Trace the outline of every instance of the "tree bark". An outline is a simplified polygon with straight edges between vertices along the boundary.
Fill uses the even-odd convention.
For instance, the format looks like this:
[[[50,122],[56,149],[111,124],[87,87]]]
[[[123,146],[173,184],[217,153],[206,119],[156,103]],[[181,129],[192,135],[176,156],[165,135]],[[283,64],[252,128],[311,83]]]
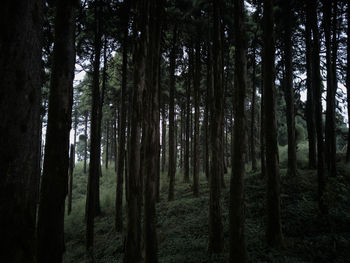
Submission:
[[[232,159],[232,170],[230,184],[229,228],[230,240],[230,248],[229,252],[230,258],[230,262],[248,262],[248,257],[245,243],[244,226],[244,188],[243,179],[245,175],[245,167],[246,149],[245,140],[241,139],[246,137],[245,99],[246,95],[247,77],[247,47],[246,32],[244,22],[244,0],[234,0],[235,35],[236,39],[235,60],[236,77],[235,92],[236,103],[234,133],[234,149]]]
[[[167,131],[166,124],[166,110],[165,103],[163,103],[162,111],[162,160],[161,169],[162,173],[164,173],[166,168],[166,154],[167,150],[166,143],[166,129]]]
[[[255,144],[256,142],[256,137],[255,133],[256,127],[256,123],[255,119],[256,113],[256,53],[255,40],[253,40],[254,45],[252,65],[253,69],[252,84],[252,94],[251,115],[251,149],[252,167],[252,171],[256,171],[257,169],[256,148]]]
[[[348,118],[348,122],[349,120],[348,127],[348,141],[347,150],[346,161],[349,162],[350,160],[350,3],[348,3],[347,8],[347,65],[346,78],[347,96],[347,100]]]
[[[168,200],[170,201],[174,200],[175,173],[176,169],[175,145],[175,123],[174,108],[175,86],[175,78],[176,56],[176,48],[177,32],[177,28],[175,25],[173,31],[172,46],[171,53],[169,58],[170,62],[170,81],[169,85],[170,89],[169,114],[169,165],[168,169],[169,181],[169,187]]]
[[[126,102],[127,85],[127,81],[128,45],[128,34],[129,26],[128,28],[129,16],[128,14],[130,9],[128,0],[126,1],[124,6],[125,10],[123,13],[125,15],[122,17],[123,21],[124,31],[123,35],[122,74],[121,100],[120,107],[120,115],[119,140],[119,149],[117,171],[117,177],[116,200],[116,210],[115,225],[117,232],[121,232],[123,228],[123,181],[125,158],[125,147],[126,139],[125,141],[126,127]]]
[[[67,206],[67,211],[68,215],[70,215],[72,208],[72,197],[73,179],[74,161],[75,150],[74,145],[75,144],[71,144],[69,160],[68,177],[68,187]]]
[[[280,185],[279,162],[277,142],[277,129],[275,111],[275,96],[274,75],[275,45],[273,29],[274,24],[273,13],[273,0],[264,0],[263,23],[264,38],[263,39],[263,71],[264,107],[264,121],[266,150],[266,164],[267,188],[267,223],[266,236],[268,245],[274,247],[279,248],[283,246],[283,242],[281,222],[280,211]]]
[[[317,137],[317,169],[318,191],[318,203],[321,214],[326,214],[328,210],[326,205],[324,201],[324,194],[326,182],[325,183],[324,166],[324,141],[323,137],[322,116],[322,85],[320,71],[320,43],[318,27],[317,14],[317,0],[307,1],[307,10],[310,10],[310,20],[313,38],[312,43],[312,81],[314,93],[315,103],[315,121]]]
[[[37,235],[38,243],[37,262],[62,262],[62,258],[64,250],[64,222],[65,200],[67,193],[69,161],[69,137],[71,126],[71,120],[73,97],[73,87],[75,56],[75,9],[78,5],[78,1],[61,1],[57,3],[55,23],[55,34],[52,71],[51,77],[50,88],[47,133],[46,138],[44,164],[41,188],[39,212],[38,217],[38,230]]]
[[[222,134],[223,110],[223,103],[222,66],[222,45],[221,38],[222,0],[217,1],[213,1],[213,8],[214,12],[213,21],[214,26],[213,43],[213,68],[214,84],[211,91],[210,102],[210,128],[211,132],[210,137],[211,142],[210,171],[211,171],[209,181],[210,190],[209,211],[209,238],[208,251],[211,253],[220,253],[223,249],[223,230],[221,206],[220,196],[221,196],[220,182],[223,171],[221,154],[222,156],[222,142],[221,138]]]
[[[191,77],[190,70],[189,70],[187,74],[186,95],[186,114],[185,143],[184,165],[184,181],[185,183],[189,183],[190,165],[190,121],[191,107],[190,102],[191,84],[190,75]]]
[[[87,167],[87,156],[88,140],[88,134],[87,130],[88,126],[88,111],[85,111],[84,121],[85,125],[84,130],[85,141],[84,146],[84,158],[83,171],[86,175]]]
[[[91,121],[90,136],[91,140],[90,147],[90,160],[88,181],[86,203],[86,246],[87,250],[92,249],[94,241],[94,217],[98,214],[99,202],[98,198],[100,167],[101,166],[100,159],[100,145],[99,116],[100,98],[99,77],[101,42],[100,5],[100,0],[96,0],[94,13],[95,17],[94,48],[94,52],[92,90],[92,98]]]
[[[35,237],[36,209],[38,197],[38,189],[40,177],[40,169],[38,165],[40,160],[39,138],[40,120],[41,54],[41,36],[43,1],[39,0],[20,1],[16,0],[6,0],[1,3],[0,16],[0,48],[1,52],[0,61],[0,77],[1,81],[0,96],[0,128],[1,132],[0,141],[0,198],[1,202],[0,211],[0,235],[4,242],[1,247],[1,256],[6,262],[23,263],[30,263],[35,262]]]

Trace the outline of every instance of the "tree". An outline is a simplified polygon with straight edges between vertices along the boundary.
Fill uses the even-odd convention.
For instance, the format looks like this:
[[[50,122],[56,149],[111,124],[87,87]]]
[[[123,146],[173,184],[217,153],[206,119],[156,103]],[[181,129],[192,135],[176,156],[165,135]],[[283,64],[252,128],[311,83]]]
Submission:
[[[75,149],[74,144],[71,144],[70,147],[69,163],[68,174],[68,187],[67,206],[67,210],[68,216],[71,212],[72,208],[72,197],[73,179],[73,174],[75,158]]]
[[[175,89],[175,78],[176,56],[176,49],[177,31],[177,27],[174,25],[173,34],[171,52],[169,57],[170,63],[169,73],[170,75],[169,87],[170,91],[169,102],[169,160],[168,165],[169,187],[168,200],[170,201],[174,200],[175,172],[176,174],[175,140],[175,120],[174,111]]]
[[[220,181],[223,173],[222,148],[223,149],[221,135],[222,137],[223,119],[223,92],[222,59],[222,37],[221,33],[222,23],[222,0],[218,1],[213,1],[213,47],[213,70],[214,84],[212,87],[210,98],[210,139],[211,143],[210,164],[211,165],[209,179],[210,190],[209,213],[209,238],[208,251],[212,253],[217,253],[222,251],[223,247],[223,230],[221,208],[220,200],[221,190]]]
[[[267,197],[267,223],[266,236],[268,245],[279,248],[279,247],[283,246],[283,242],[281,222],[280,211],[280,186],[279,161],[277,143],[277,132],[275,112],[275,92],[274,77],[275,45],[273,28],[274,24],[273,13],[273,0],[264,0],[263,23],[263,76],[264,104],[264,120],[266,156]]]
[[[348,3],[347,8],[347,67],[346,80],[347,94],[348,120],[350,120],[350,64],[349,66],[350,62],[350,3]],[[348,163],[350,160],[350,126],[349,124],[348,133],[348,137],[347,152],[346,159]]]
[[[3,53],[0,57],[0,77],[1,81],[0,98],[0,127],[1,131],[0,142],[0,197],[1,201],[0,212],[0,234],[4,241],[1,249],[3,258],[10,262],[35,262],[35,251],[34,244],[38,194],[40,174],[40,111],[41,61],[41,39],[43,4],[42,0],[17,1],[7,0],[2,2],[0,12],[0,48]]]
[[[69,135],[71,127],[71,119],[73,99],[73,85],[75,58],[75,14],[77,5],[77,1],[61,1],[57,3],[55,22],[55,34],[52,71],[51,77],[49,101],[48,121],[45,150],[43,173],[41,187],[37,235],[38,243],[37,262],[62,262],[62,258],[64,250],[64,222],[65,200],[67,193],[69,161]]]
[[[232,159],[232,170],[230,184],[230,214],[229,218],[230,244],[230,262],[248,262],[247,250],[245,245],[244,226],[244,190],[243,179],[245,174],[246,142],[241,138],[245,138],[246,134],[245,103],[247,80],[247,47],[246,32],[244,22],[244,0],[234,0],[234,15],[236,44],[235,47],[235,79],[236,83],[235,88],[235,94],[236,102],[233,145],[234,149]]]

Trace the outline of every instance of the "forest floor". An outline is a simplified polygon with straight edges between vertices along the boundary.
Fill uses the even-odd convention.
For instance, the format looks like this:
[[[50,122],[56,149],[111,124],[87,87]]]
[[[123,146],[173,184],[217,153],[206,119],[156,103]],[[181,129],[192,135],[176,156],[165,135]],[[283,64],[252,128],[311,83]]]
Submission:
[[[246,202],[246,218],[245,225],[246,241],[250,262],[350,262],[350,165],[338,162],[338,178],[329,178],[326,199],[330,208],[329,216],[319,216],[316,198],[317,189],[316,174],[314,170],[299,170],[299,177],[290,180],[285,176],[286,170],[281,168],[281,212],[285,247],[280,251],[268,248],[265,241],[265,231],[266,215],[265,210],[266,184],[259,174],[248,171],[245,180]],[[164,173],[161,184],[161,201],[157,205],[158,221],[157,225],[159,248],[159,262],[189,263],[194,262],[227,262],[229,235],[228,237],[229,174],[225,175],[226,187],[222,191],[222,208],[225,244],[224,253],[216,255],[207,255],[209,191],[208,184],[205,177],[201,174],[200,181],[200,197],[196,198],[192,195],[191,185],[182,182],[183,174],[176,174],[175,201],[167,202],[167,177]],[[95,235],[94,262],[122,262],[123,252],[123,235],[114,231],[114,223],[115,175],[112,167],[107,170],[103,169],[103,176],[101,180],[101,200],[102,214],[95,219]],[[65,218],[65,229],[66,251],[63,262],[88,262],[84,246],[85,234],[84,213],[87,175],[83,174],[81,164],[76,164],[73,194],[73,213]]]

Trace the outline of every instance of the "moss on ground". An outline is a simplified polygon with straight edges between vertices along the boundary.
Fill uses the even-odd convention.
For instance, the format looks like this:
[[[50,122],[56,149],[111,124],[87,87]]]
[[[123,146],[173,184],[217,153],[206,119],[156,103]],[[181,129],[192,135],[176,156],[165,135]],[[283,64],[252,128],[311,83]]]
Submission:
[[[316,195],[317,191],[316,174],[314,170],[299,170],[299,177],[290,179],[285,176],[285,169],[281,168],[281,205],[283,230],[285,241],[285,248],[281,251],[277,251],[266,246],[264,233],[266,217],[265,208],[265,199],[266,186],[265,181],[258,172],[253,173],[248,171],[245,179],[246,195],[245,209],[246,217],[246,240],[249,257],[251,262],[348,262],[350,254],[350,166],[339,162],[338,167],[339,174],[337,178],[330,178],[327,193],[327,201],[331,209],[327,217],[320,216],[317,209]],[[200,198],[193,197],[190,184],[183,183],[183,175],[179,173],[176,177],[175,194],[175,201],[167,202],[167,175],[162,175],[161,190],[161,202],[157,204],[158,220],[157,224],[159,248],[159,262],[163,263],[172,262],[227,262],[228,254],[228,216],[229,188],[222,190],[222,206],[225,242],[225,249],[223,253],[218,255],[207,255],[209,191],[208,184],[204,175],[200,175]],[[95,241],[94,258],[95,262],[122,262],[124,235],[115,232],[114,225],[115,176],[113,167],[104,171],[101,180],[101,197],[102,215],[96,218],[95,227]],[[64,257],[64,262],[88,262],[92,259],[86,255],[84,245],[85,235],[84,212],[87,175],[83,174],[81,164],[77,164],[74,175],[73,200],[73,213],[65,218],[65,228],[66,250]],[[227,186],[230,176],[226,175]]]

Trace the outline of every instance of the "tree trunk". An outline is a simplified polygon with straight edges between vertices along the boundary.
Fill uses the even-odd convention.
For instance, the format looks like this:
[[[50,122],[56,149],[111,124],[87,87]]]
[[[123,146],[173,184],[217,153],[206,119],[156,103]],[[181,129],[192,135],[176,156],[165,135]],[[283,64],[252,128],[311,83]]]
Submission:
[[[230,262],[248,262],[248,257],[245,243],[244,228],[244,190],[243,179],[245,175],[245,167],[246,149],[245,140],[241,139],[246,137],[245,103],[247,80],[247,46],[246,33],[244,23],[244,0],[234,0],[235,35],[236,37],[235,62],[236,76],[235,93],[236,103],[234,133],[234,149],[232,159],[232,170],[230,184],[230,209],[229,222],[230,244]]]
[[[74,161],[75,150],[74,145],[75,144],[71,144],[70,154],[69,159],[68,178],[68,186],[67,207],[67,211],[68,215],[70,215],[72,208],[72,197],[73,179]]]
[[[221,196],[220,182],[223,171],[221,155],[222,155],[222,142],[221,138],[222,134],[223,110],[223,103],[222,66],[221,22],[222,16],[221,12],[222,4],[222,0],[217,1],[213,1],[214,14],[213,19],[214,28],[213,35],[213,68],[214,84],[211,91],[210,102],[210,128],[211,132],[210,136],[211,144],[210,169],[211,171],[209,181],[210,190],[209,221],[209,238],[208,251],[211,253],[220,253],[223,249],[223,228],[220,196]]]
[[[84,130],[85,141],[84,146],[84,158],[83,171],[85,175],[87,171],[87,156],[88,140],[88,134],[87,130],[88,126],[88,111],[85,111],[84,121],[85,125]]]
[[[136,3],[136,17],[134,21],[134,48],[133,52],[134,56],[134,71],[133,73],[134,83],[130,123],[130,136],[128,170],[128,177],[127,227],[124,263],[134,263],[141,262],[142,257],[141,240],[141,213],[142,195],[141,160],[141,149],[140,145],[141,137],[141,130],[143,107],[142,100],[145,87],[145,76],[146,43],[146,22],[147,16],[145,8],[140,2]],[[137,34],[137,32],[141,32],[141,34]]]
[[[346,79],[347,95],[347,99],[348,119],[349,121],[348,126],[348,141],[347,150],[346,161],[349,162],[350,160],[350,3],[348,3],[347,8],[347,66]]]
[[[252,65],[253,69],[252,84],[252,94],[251,115],[251,151],[252,167],[252,171],[256,171],[257,169],[256,148],[255,144],[256,142],[255,134],[256,124],[255,118],[256,112],[256,53],[255,40],[253,40],[254,45],[253,50],[253,54]]]
[[[312,52],[311,28],[310,24],[311,24],[309,11],[307,8],[306,15],[305,33],[306,53],[306,70],[307,78],[306,82],[307,92],[306,111],[307,129],[308,133],[309,155],[309,168],[312,169],[316,168],[316,139],[315,116],[315,102],[314,93],[313,88],[314,90],[314,85],[312,82]]]
[[[106,124],[106,128],[105,126],[106,132],[105,147],[106,147],[105,154],[105,168],[108,169],[109,155],[109,122],[107,119]]]
[[[292,17],[292,10],[291,3],[287,0],[284,4],[284,17],[283,19],[285,31],[284,34],[284,52],[285,74],[285,88],[284,92],[286,104],[286,117],[287,121],[288,141],[288,167],[287,172],[288,176],[292,178],[296,176],[297,170],[296,150],[295,125],[294,101],[293,78],[292,50],[292,29],[291,25]]]
[[[175,85],[175,78],[176,56],[176,48],[177,32],[177,28],[178,27],[174,26],[172,44],[172,48],[169,60],[170,60],[170,81],[169,85],[170,89],[169,108],[169,162],[168,173],[170,181],[169,182],[169,187],[168,200],[170,201],[174,200],[175,173],[176,169],[175,145],[175,124],[174,107]]]
[[[71,120],[73,96],[73,86],[75,55],[75,9],[78,4],[77,1],[61,1],[57,3],[55,23],[55,34],[52,71],[51,77],[49,102],[48,121],[45,150],[44,165],[41,188],[39,213],[38,216],[38,234],[37,232],[38,245],[37,262],[62,262],[62,258],[64,250],[64,222],[65,200],[67,193],[69,161],[69,137],[71,126]]]
[[[195,65],[194,88],[194,104],[195,108],[194,123],[194,152],[193,165],[194,169],[193,178],[193,192],[194,196],[198,197],[199,195],[199,116],[200,112],[199,106],[200,102],[199,93],[200,85],[201,71],[201,67],[200,62],[201,64],[200,55],[200,41],[199,43],[200,32],[198,32],[196,44],[195,42]]]
[[[100,168],[101,165],[100,160],[100,132],[99,115],[100,101],[99,74],[100,62],[101,40],[101,29],[99,0],[96,0],[95,11],[95,27],[94,52],[92,90],[92,98],[91,121],[90,136],[91,140],[90,147],[90,160],[88,181],[86,203],[86,246],[87,250],[92,249],[94,241],[94,217],[99,213],[98,209],[99,203],[98,197]]]
[[[158,247],[157,243],[156,222],[156,183],[159,166],[159,141],[160,137],[159,130],[159,83],[158,83],[160,47],[161,29],[161,20],[163,8],[162,5],[163,0],[159,0],[155,1],[148,1],[149,8],[148,13],[150,18],[148,22],[149,26],[148,37],[149,41],[147,44],[148,49],[146,75],[147,80],[145,95],[146,93],[146,103],[144,104],[145,112],[145,138],[146,136],[144,151],[143,174],[145,175],[144,204],[144,229],[145,263],[154,263],[158,262],[157,257],[157,253]]]
[[[331,177],[335,177],[336,173],[336,156],[335,133],[335,106],[336,84],[336,79],[334,74],[333,65],[332,57],[336,55],[332,51],[332,43],[335,47],[335,53],[337,49],[336,44],[331,42],[331,32],[332,20],[331,16],[332,14],[332,2],[327,0],[328,1],[323,1],[323,14],[324,23],[323,21],[325,35],[326,57],[327,79],[327,97],[326,101],[327,105],[326,112],[325,139],[325,158],[329,174]],[[333,12],[335,12],[334,8]]]
[[[128,66],[127,68],[128,58],[128,34],[129,26],[128,28],[129,16],[129,11],[130,9],[128,1],[126,1],[124,6],[125,10],[123,13],[124,16],[122,17],[123,21],[124,31],[123,35],[122,74],[121,100],[120,107],[120,113],[119,140],[118,146],[119,146],[117,177],[116,199],[116,203],[115,225],[117,232],[121,232],[123,228],[123,187],[124,165],[126,162],[125,157],[126,153],[125,148],[126,139],[125,141],[126,127],[126,106],[127,80]]]
[[[264,0],[263,23],[264,38],[263,39],[263,73],[264,105],[264,120],[266,151],[266,164],[267,188],[267,223],[266,236],[268,245],[274,247],[279,248],[283,246],[283,242],[281,222],[280,211],[280,185],[279,162],[277,142],[277,129],[275,111],[275,97],[274,74],[275,46],[273,28],[274,24],[273,13],[273,0]]]
[[[313,39],[312,44],[312,80],[315,102],[315,121],[317,137],[317,163],[318,197],[318,203],[320,212],[324,214],[327,213],[327,207],[324,201],[324,194],[326,182],[325,183],[324,166],[324,142],[323,138],[322,115],[322,83],[320,71],[320,43],[318,27],[317,14],[317,0],[307,1],[307,8],[310,12],[310,20],[312,32]]]
[[[40,175],[40,170],[38,166],[40,159],[39,139],[40,119],[41,55],[41,34],[43,1],[37,0],[20,1],[16,0],[6,0],[1,3],[0,16],[0,33],[1,37],[0,44],[1,53],[0,60],[0,77],[1,81],[0,96],[0,128],[1,132],[0,141],[0,198],[1,202],[0,209],[0,235],[3,240],[1,248],[1,257],[7,262],[21,263],[26,262],[30,263],[35,262],[35,235],[36,213]]]
[[[161,169],[162,173],[164,173],[166,168],[166,154],[167,150],[166,143],[166,110],[165,103],[163,103],[162,112],[162,162]]]
[[[191,83],[190,72],[189,70],[187,75],[186,94],[186,114],[185,143],[184,165],[184,181],[185,183],[189,183],[190,165],[190,118],[191,110],[190,101]]]

